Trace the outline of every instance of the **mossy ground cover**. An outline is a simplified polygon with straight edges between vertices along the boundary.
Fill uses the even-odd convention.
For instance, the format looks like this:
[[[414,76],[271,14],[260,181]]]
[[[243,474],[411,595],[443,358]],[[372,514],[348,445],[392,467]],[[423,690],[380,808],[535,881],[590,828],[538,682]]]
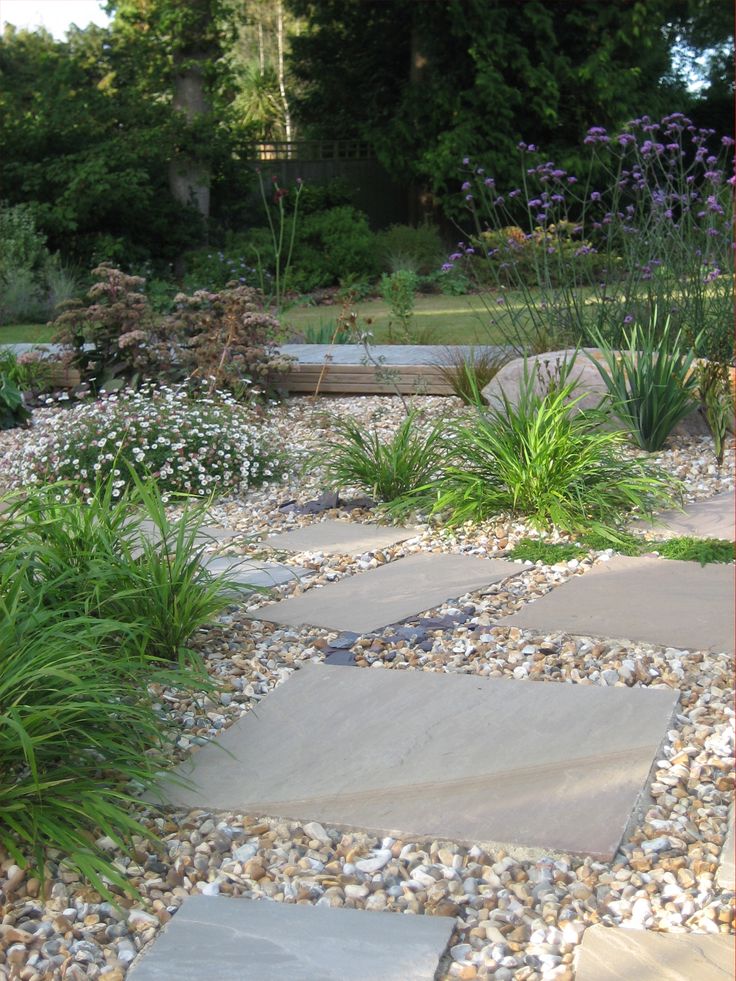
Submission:
[[[539,561],[548,566],[583,557],[589,552],[612,548],[621,555],[636,556],[656,552],[665,559],[699,562],[703,565],[713,563],[725,563],[734,561],[734,542],[718,539],[700,539],[688,537],[678,537],[659,542],[655,542],[622,534],[615,543],[600,535],[591,534],[574,543],[554,543],[528,538],[520,540],[507,556],[512,559],[535,562]]]

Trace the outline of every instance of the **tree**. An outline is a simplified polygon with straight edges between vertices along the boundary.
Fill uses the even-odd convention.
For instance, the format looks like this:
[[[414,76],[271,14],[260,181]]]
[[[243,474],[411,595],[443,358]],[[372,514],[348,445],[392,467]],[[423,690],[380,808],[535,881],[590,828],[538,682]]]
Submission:
[[[516,144],[522,140],[540,145],[551,155],[566,157],[591,125],[614,126],[633,116],[666,108],[667,97],[684,98],[684,87],[674,80],[662,85],[670,63],[668,39],[662,27],[667,23],[668,0],[555,0],[445,0],[428,4],[418,0],[291,0],[290,9],[308,23],[303,35],[292,39],[291,69],[304,86],[294,108],[301,125],[313,137],[365,139],[371,142],[378,156],[396,179],[426,187],[436,199],[446,199],[448,190],[456,186],[458,164],[465,154],[484,161],[501,179],[508,178]]]
[[[153,254],[162,259],[171,258],[196,237],[197,215],[182,207],[168,194],[166,168],[176,144],[176,124],[167,105],[142,95],[138,73],[138,53],[127,44],[112,45],[110,31],[96,27],[70,32],[68,42],[57,42],[47,33],[18,32],[8,26],[0,42],[0,128],[3,133],[3,153],[0,157],[0,187],[8,203],[30,202],[51,247],[76,261],[86,263],[90,258],[141,261]]]

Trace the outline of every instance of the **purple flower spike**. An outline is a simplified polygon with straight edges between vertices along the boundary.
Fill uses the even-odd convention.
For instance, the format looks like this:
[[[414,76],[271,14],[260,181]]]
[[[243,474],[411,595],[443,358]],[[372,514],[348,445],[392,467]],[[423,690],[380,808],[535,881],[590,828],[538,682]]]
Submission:
[[[484,181],[485,186],[490,188],[495,186],[495,180],[491,177],[487,177]]]
[[[461,185],[461,190],[465,191],[469,191],[471,189],[471,185],[470,182],[466,181]]]

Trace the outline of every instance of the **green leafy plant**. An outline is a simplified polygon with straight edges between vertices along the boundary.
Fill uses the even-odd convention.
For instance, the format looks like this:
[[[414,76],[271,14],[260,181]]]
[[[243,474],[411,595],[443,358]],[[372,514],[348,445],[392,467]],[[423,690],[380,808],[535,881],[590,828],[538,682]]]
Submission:
[[[375,277],[378,267],[375,248],[375,236],[369,225],[366,214],[351,206],[343,205],[306,216],[300,226],[295,250],[292,283],[295,288],[308,292],[317,288],[333,285],[348,277],[354,277],[359,280],[371,280]]]
[[[486,348],[478,350],[472,347],[468,350],[457,347],[446,347],[436,365],[441,375],[451,387],[454,394],[467,404],[479,406],[483,404],[482,390],[496,375],[509,359],[508,355],[502,350]]]
[[[624,435],[600,428],[602,419],[599,413],[577,411],[572,384],[544,394],[535,393],[533,376],[527,372],[516,404],[512,404],[503,392],[498,404],[469,424],[458,424],[449,436],[454,456],[435,488],[425,489],[436,493],[434,511],[447,514],[451,524],[484,520],[504,511],[525,514],[533,526],[544,529],[552,525],[571,532],[597,527],[615,527],[632,507],[650,515],[654,507],[672,503],[675,490],[671,477],[641,460],[625,458],[621,453]]]
[[[9,374],[6,374],[0,367],[0,430],[10,429],[26,425],[30,418],[31,414],[24,402],[22,393]]]
[[[730,563],[734,561],[734,542],[726,540],[712,539],[700,539],[688,537],[677,537],[669,539],[654,546],[661,556],[665,558],[675,560],[698,561],[702,565],[713,563]]]
[[[417,275],[406,268],[390,274],[382,276],[380,286],[382,297],[390,307],[392,319],[389,320],[389,336],[392,340],[396,338],[403,343],[414,343],[412,327],[415,303],[415,294],[417,286]],[[396,327],[398,332],[393,333]]]
[[[365,433],[362,427],[352,419],[340,420],[335,424],[336,438],[327,441],[322,449],[311,457],[309,466],[322,466],[326,479],[339,488],[356,487],[370,494],[378,501],[393,502],[409,494],[436,477],[445,457],[441,425],[436,423],[425,434],[418,432],[416,412],[410,412],[389,440],[383,441],[376,431]]]
[[[683,349],[681,333],[672,334],[669,317],[660,330],[657,324],[657,310],[646,330],[635,324],[624,336],[624,348],[620,351],[613,350],[600,334],[592,333],[601,352],[602,361],[588,355],[598,369],[611,397],[613,411],[622,421],[639,446],[650,452],[660,450],[676,425],[696,407],[697,380],[692,370],[695,355],[693,349]]]
[[[713,437],[716,460],[719,468],[723,462],[728,433],[734,429],[734,393],[731,380],[731,369],[729,365],[712,361],[700,360],[695,367],[695,375],[698,397],[703,414]]]
[[[119,499],[113,479],[101,483],[88,501],[66,500],[59,485],[31,487],[7,500],[0,522],[3,547],[0,551],[0,844],[23,866],[30,865],[42,878],[49,849],[85,876],[105,896],[115,899],[111,889],[136,893],[96,839],[108,835],[123,851],[131,849],[133,835],[152,837],[134,815],[138,797],[169,764],[174,723],[153,701],[152,690],[160,685],[208,692],[213,686],[188,644],[191,635],[230,603],[234,584],[211,575],[199,562],[202,545],[197,537],[205,514],[202,502],[186,506],[179,520],[172,522],[166,516],[163,496],[155,485],[135,480],[131,492]],[[153,542],[142,538],[144,521],[159,534]]]
[[[333,323],[325,322],[320,322],[320,324],[311,324],[307,325],[303,332],[304,343],[325,345],[326,344],[344,344],[351,343],[350,333],[343,329]]]

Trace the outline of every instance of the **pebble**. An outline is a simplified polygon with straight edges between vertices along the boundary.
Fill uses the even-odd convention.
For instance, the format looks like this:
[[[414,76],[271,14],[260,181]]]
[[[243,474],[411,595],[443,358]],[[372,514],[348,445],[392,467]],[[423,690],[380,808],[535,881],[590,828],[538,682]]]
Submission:
[[[21,981],[104,978],[121,981],[139,946],[152,940],[186,896],[197,892],[455,918],[456,928],[439,977],[517,981],[571,981],[573,950],[592,923],[716,934],[733,930],[733,894],[720,891],[715,878],[734,779],[732,661],[717,655],[496,627],[495,620],[610,557],[605,551],[553,567],[527,565],[513,581],[426,611],[415,625],[398,625],[370,636],[327,634],[313,628],[285,628],[248,618],[240,605],[192,639],[213,679],[224,689],[208,700],[161,688],[152,692],[182,723],[180,756],[245,714],[305,661],[322,659],[326,646],[353,651],[358,665],[518,679],[516,683],[664,685],[681,692],[681,700],[652,779],[653,803],[633,825],[613,863],[561,856],[534,861],[449,841],[395,840],[259,815],[216,815],[200,810],[144,819],[164,843],[161,855],[139,841],[135,857],[115,856],[121,871],[140,892],[140,900],[121,899],[119,909],[52,861],[46,889],[0,850],[0,979],[5,965],[17,966]],[[424,550],[498,556],[522,538],[539,536],[523,522],[508,516],[449,532],[420,519],[414,539],[361,556],[293,555],[284,560],[314,569],[314,586]],[[330,413],[341,413],[389,433],[402,416],[394,398],[291,399],[268,409],[263,422],[279,441],[305,449],[328,434]],[[319,474],[292,475],[283,484],[255,489],[212,506],[212,522],[254,533],[289,529],[326,517],[346,519],[346,513],[329,509],[320,515],[277,511],[283,500],[307,501],[321,494]],[[686,496],[691,500],[733,487],[733,449],[721,471],[712,468],[708,440],[676,440],[654,459],[687,481]],[[418,398],[414,402],[430,419],[440,412],[461,415],[466,411],[452,399]],[[0,465],[28,437],[19,430],[0,433]],[[351,510],[350,521],[376,520],[368,509]],[[241,541],[233,548],[247,556],[258,547]],[[275,592],[286,597],[297,588],[288,583]],[[248,605],[254,614],[264,600],[255,596]],[[101,845],[116,854],[114,841]]]

